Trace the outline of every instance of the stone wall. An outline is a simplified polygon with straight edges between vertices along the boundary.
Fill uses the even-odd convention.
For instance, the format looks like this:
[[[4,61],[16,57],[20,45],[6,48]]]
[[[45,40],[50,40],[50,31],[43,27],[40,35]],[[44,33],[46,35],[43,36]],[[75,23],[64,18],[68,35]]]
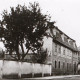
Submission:
[[[0,61],[0,78],[19,78],[32,77],[36,77],[40,76],[51,75],[51,65],[48,65],[35,63],[21,62],[15,61],[1,60]]]

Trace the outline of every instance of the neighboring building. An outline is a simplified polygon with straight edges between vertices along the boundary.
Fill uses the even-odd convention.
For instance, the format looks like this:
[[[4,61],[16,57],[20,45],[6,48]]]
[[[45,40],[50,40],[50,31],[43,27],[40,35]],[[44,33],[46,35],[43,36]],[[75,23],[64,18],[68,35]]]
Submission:
[[[48,56],[47,60],[47,64],[51,64],[52,66],[52,75],[57,74],[73,74],[77,73],[77,69],[78,59],[78,51],[75,40],[74,40],[68,36],[63,32],[56,27],[54,27],[50,30],[47,30],[48,36],[47,37],[45,36],[43,40],[44,44],[43,47],[45,51],[47,49]]]

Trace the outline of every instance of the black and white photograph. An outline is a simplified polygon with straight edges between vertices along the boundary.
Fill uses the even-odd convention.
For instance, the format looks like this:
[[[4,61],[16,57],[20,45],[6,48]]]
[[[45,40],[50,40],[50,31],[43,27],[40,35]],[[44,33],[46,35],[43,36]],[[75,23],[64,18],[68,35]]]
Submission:
[[[80,80],[80,0],[0,0],[0,80]]]

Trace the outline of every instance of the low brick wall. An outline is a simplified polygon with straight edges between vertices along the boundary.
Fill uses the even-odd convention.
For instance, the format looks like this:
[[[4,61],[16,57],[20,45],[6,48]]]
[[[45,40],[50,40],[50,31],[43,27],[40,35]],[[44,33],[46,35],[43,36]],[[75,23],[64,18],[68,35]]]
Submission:
[[[42,76],[51,75],[51,65],[42,64],[34,63],[23,62],[13,61],[4,60],[0,60],[0,78],[22,78],[31,77],[35,77]]]

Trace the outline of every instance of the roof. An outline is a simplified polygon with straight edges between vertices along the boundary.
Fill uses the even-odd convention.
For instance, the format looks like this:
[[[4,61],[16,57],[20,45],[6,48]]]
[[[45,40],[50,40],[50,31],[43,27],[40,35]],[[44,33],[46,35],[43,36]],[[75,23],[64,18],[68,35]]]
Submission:
[[[53,41],[58,43],[74,51],[78,51],[78,49],[76,45],[76,43],[74,48],[73,43],[74,41],[75,43],[75,40],[66,35],[66,34],[59,29],[57,28],[59,27],[55,27],[54,24],[52,25],[52,22],[51,25],[52,26],[54,26],[52,27],[51,28],[51,32],[53,36]],[[53,28],[54,30],[54,28],[58,30],[60,32],[57,34],[56,35],[55,37],[52,31]],[[62,39],[61,34],[63,34],[67,37],[64,42]],[[68,40],[69,38],[71,40],[69,45]]]
[[[53,41],[57,42],[62,45],[74,51],[78,51],[78,49],[75,43],[75,47],[73,46],[73,42],[76,42],[74,40],[70,38],[72,41],[71,40],[69,45],[68,40],[68,39],[64,37],[64,42],[62,39],[61,34],[57,33],[56,34],[55,38],[53,35]]]
[[[54,27],[59,31],[61,31],[59,32],[63,34],[72,40],[74,41],[76,41],[67,35],[57,27]]]
[[[75,42],[76,41],[67,35],[56,26],[54,26],[54,23],[56,22],[47,22],[49,23],[51,27],[50,26],[51,29],[55,28],[62,34],[63,34]]]
[[[57,38],[54,38],[53,41],[58,43],[74,51],[78,51],[77,46],[75,49],[73,46],[68,44],[67,42],[63,42],[63,41]]]

